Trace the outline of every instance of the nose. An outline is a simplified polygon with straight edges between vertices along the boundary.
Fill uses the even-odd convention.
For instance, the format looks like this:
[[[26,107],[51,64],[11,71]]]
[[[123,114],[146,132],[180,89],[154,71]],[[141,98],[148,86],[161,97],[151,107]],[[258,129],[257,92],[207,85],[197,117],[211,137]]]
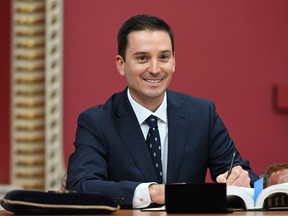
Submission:
[[[161,70],[161,68],[160,68],[157,60],[152,60],[148,68],[148,71],[151,73],[159,73]]]

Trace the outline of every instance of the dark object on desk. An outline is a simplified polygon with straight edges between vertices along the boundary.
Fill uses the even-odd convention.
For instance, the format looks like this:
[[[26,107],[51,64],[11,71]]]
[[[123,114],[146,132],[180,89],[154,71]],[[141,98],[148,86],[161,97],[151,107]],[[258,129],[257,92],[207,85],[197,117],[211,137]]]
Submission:
[[[165,201],[166,209],[167,213],[228,213],[227,205],[226,188],[226,184],[207,183],[205,184],[167,184],[165,190]]]
[[[63,191],[49,192],[40,191],[22,190],[14,190],[7,193],[5,197],[1,200],[1,204],[4,209],[10,212],[17,214],[70,214],[68,215],[77,214],[108,214],[114,212],[119,209],[119,205],[115,199],[109,196],[103,194],[95,193],[80,193]]]
[[[287,210],[288,208],[288,194],[284,193],[277,193],[270,196],[265,199],[263,209],[270,210]]]

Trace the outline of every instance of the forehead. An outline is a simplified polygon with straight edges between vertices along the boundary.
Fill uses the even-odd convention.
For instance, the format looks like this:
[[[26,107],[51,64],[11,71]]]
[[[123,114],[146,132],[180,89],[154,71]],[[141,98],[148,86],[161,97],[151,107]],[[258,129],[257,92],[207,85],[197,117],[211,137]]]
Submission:
[[[144,30],[142,31],[134,31],[129,34],[128,37],[127,49],[133,49],[141,47],[152,48],[158,47],[162,47],[166,49],[171,49],[172,51],[172,44],[171,39],[167,31],[155,30],[152,31],[148,30]]]

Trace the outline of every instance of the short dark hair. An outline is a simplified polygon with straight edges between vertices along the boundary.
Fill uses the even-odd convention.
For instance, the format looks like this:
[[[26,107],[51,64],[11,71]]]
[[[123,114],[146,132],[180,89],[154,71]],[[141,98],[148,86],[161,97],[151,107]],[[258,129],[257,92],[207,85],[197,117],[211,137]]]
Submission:
[[[174,53],[174,34],[172,30],[168,24],[163,20],[161,18],[150,15],[144,14],[139,14],[141,15],[137,15],[133,16],[126,21],[121,27],[118,33],[118,53],[125,61],[125,56],[128,43],[128,35],[133,31],[139,31],[148,30],[152,31],[159,30],[164,31],[168,33],[170,37],[172,46],[172,50]]]

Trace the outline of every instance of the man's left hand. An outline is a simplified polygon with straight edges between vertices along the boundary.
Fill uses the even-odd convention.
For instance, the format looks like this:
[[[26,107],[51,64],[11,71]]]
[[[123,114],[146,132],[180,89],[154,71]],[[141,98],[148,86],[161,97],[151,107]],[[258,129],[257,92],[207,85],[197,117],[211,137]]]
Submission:
[[[248,171],[244,170],[241,166],[236,166],[232,169],[231,173],[227,179],[228,171],[224,173],[217,176],[216,181],[219,183],[225,183],[228,185],[239,186],[246,187],[250,187],[250,183],[251,179],[250,179]]]

